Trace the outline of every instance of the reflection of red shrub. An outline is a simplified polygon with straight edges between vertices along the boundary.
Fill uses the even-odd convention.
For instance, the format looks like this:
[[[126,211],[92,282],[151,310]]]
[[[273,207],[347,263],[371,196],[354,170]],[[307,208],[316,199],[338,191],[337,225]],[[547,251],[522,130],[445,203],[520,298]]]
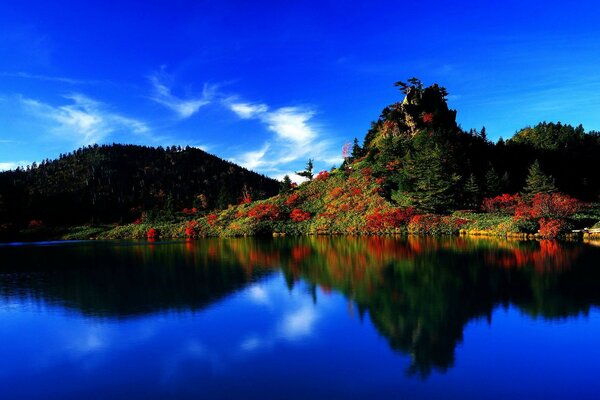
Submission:
[[[555,238],[566,230],[567,226],[566,222],[561,219],[541,218],[539,221],[539,227],[540,225],[539,232],[540,236],[544,238]]]
[[[277,205],[267,203],[263,203],[255,206],[248,211],[248,216],[260,220],[274,220],[279,218],[280,211]]]
[[[521,201],[520,195],[516,194],[513,195],[509,194],[503,194],[492,198],[487,198],[483,200],[483,210],[486,212],[491,213],[514,214],[517,207]]]
[[[158,236],[158,231],[154,228],[150,228],[147,232],[146,236],[147,236],[148,239],[156,239]]]
[[[311,218],[311,214],[300,209],[296,208],[295,209],[294,208],[290,214],[290,216],[291,220],[295,222],[300,222],[308,220]]]

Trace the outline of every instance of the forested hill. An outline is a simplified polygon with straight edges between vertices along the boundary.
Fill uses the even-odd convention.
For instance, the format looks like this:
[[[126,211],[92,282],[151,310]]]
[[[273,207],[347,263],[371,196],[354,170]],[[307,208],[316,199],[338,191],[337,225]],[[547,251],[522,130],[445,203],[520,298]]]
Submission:
[[[278,192],[279,184],[276,180],[255,173],[196,148],[186,147],[155,148],[143,146],[114,144],[110,145],[84,147],[53,161],[45,160],[41,164],[0,173],[0,222],[21,225],[40,220],[45,225],[110,222],[130,222],[149,213],[171,213],[187,208],[208,209],[225,207],[229,204],[237,204],[243,195],[249,195],[256,199],[272,196]]]

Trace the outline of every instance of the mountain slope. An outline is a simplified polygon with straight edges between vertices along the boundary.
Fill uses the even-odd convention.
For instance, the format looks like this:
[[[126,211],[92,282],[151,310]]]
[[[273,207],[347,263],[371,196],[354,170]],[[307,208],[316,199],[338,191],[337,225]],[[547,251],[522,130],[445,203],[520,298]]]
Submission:
[[[130,145],[113,145],[86,147],[52,161],[45,161],[30,168],[0,173],[0,223],[25,224],[32,220],[48,225],[132,221],[148,213],[170,214],[185,207],[202,209],[223,208],[230,204],[237,204],[244,190],[255,198],[263,198],[277,194],[279,185],[277,181],[247,170],[196,148],[158,148]]]

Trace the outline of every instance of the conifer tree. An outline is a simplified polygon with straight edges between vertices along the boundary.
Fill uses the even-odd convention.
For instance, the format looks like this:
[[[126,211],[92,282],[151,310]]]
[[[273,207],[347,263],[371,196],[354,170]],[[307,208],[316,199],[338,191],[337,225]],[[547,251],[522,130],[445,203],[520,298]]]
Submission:
[[[534,195],[540,193],[552,193],[557,191],[554,178],[551,176],[544,174],[538,161],[539,160],[535,160],[533,164],[530,166],[528,176],[526,180],[526,184],[523,191],[526,198],[530,198]]]
[[[362,149],[357,138],[354,138],[351,155],[352,159],[355,160],[358,158],[360,158],[362,155]]]
[[[296,174],[302,177],[306,178],[310,181],[312,181],[314,175],[313,174],[313,160],[309,159],[307,163],[307,165],[304,171],[296,172]]]
[[[411,155],[410,153],[404,158],[406,167],[403,171],[404,177],[404,181],[402,185],[410,198],[413,206],[422,212],[442,213],[450,209],[455,205],[456,189],[456,185],[460,178],[457,174],[452,172],[453,168],[447,165],[443,161],[446,155],[437,144],[433,149],[425,149],[418,151]]]
[[[280,186],[280,193],[284,193],[290,190],[292,186],[292,182],[289,176],[289,175],[286,174],[283,178],[281,183]]]
[[[468,179],[465,184],[464,189],[464,194],[465,206],[470,209],[475,209],[479,206],[480,200],[480,189],[478,185],[475,177],[473,173],[471,173]]]
[[[487,198],[497,196],[500,192],[500,179],[496,171],[490,163],[490,165],[485,176],[485,195]]]

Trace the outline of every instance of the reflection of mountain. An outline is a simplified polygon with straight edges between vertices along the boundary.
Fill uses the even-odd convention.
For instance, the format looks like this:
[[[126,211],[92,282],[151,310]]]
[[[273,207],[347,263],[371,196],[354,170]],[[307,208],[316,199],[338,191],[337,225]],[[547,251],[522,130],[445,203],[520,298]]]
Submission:
[[[98,243],[94,244],[59,246],[0,248],[2,263],[0,270],[0,296],[15,296],[39,299],[77,309],[85,314],[109,317],[119,317],[168,310],[196,310],[230,294],[260,275],[260,271],[251,273],[230,257],[231,251],[223,251],[219,243],[194,250],[190,244],[150,245],[119,245]]]
[[[71,246],[0,248],[0,295],[33,297],[74,307],[87,314],[117,317],[155,311],[177,309],[198,309],[229,294],[271,270],[281,269],[291,287],[299,278],[326,290],[336,290],[355,302],[362,315],[367,315],[392,348],[412,356],[411,372],[426,375],[434,368],[444,370],[452,366],[455,347],[461,341],[464,327],[473,318],[490,317],[495,306],[513,304],[528,314],[545,318],[563,318],[587,312],[591,306],[600,304],[600,271],[596,266],[600,249],[579,244],[547,242],[517,242],[455,238],[442,239],[420,238],[397,239],[386,237],[349,238],[310,237],[286,239],[208,239],[195,242],[149,245],[84,244]]]

